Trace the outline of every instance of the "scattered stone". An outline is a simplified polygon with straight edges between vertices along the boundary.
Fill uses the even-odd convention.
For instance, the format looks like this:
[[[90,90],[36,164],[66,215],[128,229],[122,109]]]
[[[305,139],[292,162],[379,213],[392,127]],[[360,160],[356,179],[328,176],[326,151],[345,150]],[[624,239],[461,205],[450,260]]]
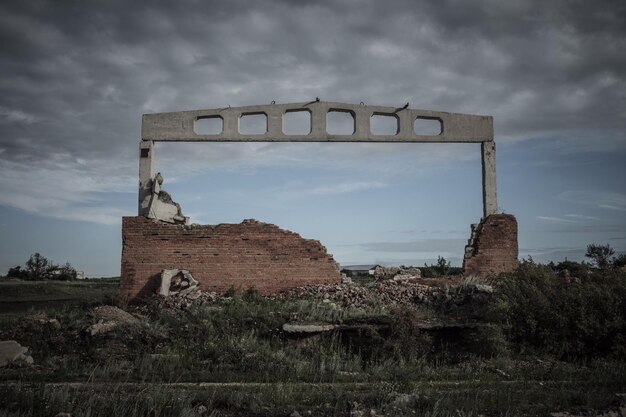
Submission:
[[[108,333],[112,332],[115,328],[119,326],[120,323],[115,321],[108,321],[106,322],[100,322],[92,325],[87,328],[86,331],[90,336],[94,336]]]
[[[20,344],[13,340],[8,341],[0,341],[0,367],[4,367],[10,364],[21,365],[30,365],[34,363],[33,358],[29,355],[27,355],[28,347],[21,346]]]
[[[208,409],[205,405],[201,404],[199,405],[198,405],[196,409],[196,413],[201,416],[205,415],[208,411]]]
[[[60,413],[57,413],[55,417],[72,417],[70,413],[62,412],[58,412]]]
[[[298,412],[294,410],[289,416],[290,417],[302,417]]]
[[[49,326],[56,330],[60,330],[61,328],[61,326],[60,322],[56,319],[49,319],[47,323]]]
[[[395,281],[407,281],[415,278],[417,277],[407,274],[399,273],[392,278],[394,282]]]
[[[374,277],[379,280],[385,280],[392,279],[398,281],[409,279],[421,278],[421,270],[416,267],[387,267],[377,266],[374,270]]]
[[[415,394],[400,393],[402,394],[396,394],[396,395],[392,403],[392,407],[402,409],[413,408],[417,406],[419,402],[419,396]]]

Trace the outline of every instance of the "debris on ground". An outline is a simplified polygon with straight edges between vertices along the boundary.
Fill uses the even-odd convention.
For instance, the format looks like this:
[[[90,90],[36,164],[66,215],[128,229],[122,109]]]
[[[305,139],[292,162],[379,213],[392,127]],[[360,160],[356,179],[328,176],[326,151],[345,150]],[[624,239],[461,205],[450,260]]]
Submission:
[[[8,365],[16,365],[20,366],[27,365],[31,365],[34,363],[33,358],[29,355],[27,355],[28,347],[22,346],[17,342],[13,340],[7,341],[0,341],[0,367],[4,367]]]
[[[355,308],[362,309],[375,308],[382,305],[393,308],[405,305],[418,305],[429,306],[448,303],[456,307],[462,307],[486,300],[493,292],[493,286],[473,280],[462,280],[459,276],[453,279],[407,278],[405,274],[401,274],[400,278],[376,281],[367,286],[354,285],[349,281],[338,284],[319,284],[296,287],[278,294],[264,295],[269,299],[310,298],[340,308]],[[165,270],[164,274],[168,280],[166,271],[177,271],[171,278],[168,295],[151,297],[152,308],[144,308],[146,314],[151,309],[182,310],[197,306],[203,306],[232,300],[232,298],[216,292],[205,292],[200,289],[195,280],[186,280],[186,271],[172,270]],[[187,275],[192,279],[191,274]]]
[[[116,329],[119,325],[130,325],[139,323],[141,321],[129,313],[117,307],[105,305],[105,306],[96,307],[89,312],[89,316],[96,322],[89,326],[85,329],[86,333],[92,336],[109,333]]]
[[[373,275],[378,280],[387,280],[391,279],[396,281],[400,281],[404,280],[411,279],[421,278],[421,270],[416,267],[384,267],[379,265],[374,268]]]

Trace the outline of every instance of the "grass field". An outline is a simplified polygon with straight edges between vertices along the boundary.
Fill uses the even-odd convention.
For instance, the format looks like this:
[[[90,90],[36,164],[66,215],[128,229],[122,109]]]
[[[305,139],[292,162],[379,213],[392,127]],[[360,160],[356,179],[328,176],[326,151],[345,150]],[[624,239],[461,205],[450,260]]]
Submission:
[[[89,312],[97,304],[117,304],[117,281],[89,281],[81,282],[0,282],[0,340],[14,339],[31,349],[36,366],[0,368],[0,416],[53,416],[62,411],[77,416],[287,416],[296,411],[303,416],[547,416],[550,412],[575,408],[600,408],[612,402],[616,393],[626,391],[626,360],[619,356],[590,358],[566,362],[546,353],[475,349],[459,354],[449,338],[439,338],[433,334],[420,334],[410,323],[439,313],[431,307],[416,306],[394,309],[376,304],[358,309],[338,310],[337,306],[314,297],[299,299],[267,299],[254,294],[225,298],[183,308],[171,308],[158,303],[128,309],[141,321],[119,327],[109,334],[89,336],[84,329],[94,322]],[[281,331],[282,323],[294,321],[348,321],[352,318],[384,320],[392,324],[389,331],[366,325],[356,334],[331,333],[307,338],[288,337]],[[60,321],[60,329],[46,325],[48,318]],[[489,332],[480,339],[482,345],[492,343]]]
[[[28,310],[51,309],[87,304],[108,303],[116,303],[119,295],[119,279],[96,279],[76,281],[34,281],[0,280],[0,315],[7,315],[20,314]]]

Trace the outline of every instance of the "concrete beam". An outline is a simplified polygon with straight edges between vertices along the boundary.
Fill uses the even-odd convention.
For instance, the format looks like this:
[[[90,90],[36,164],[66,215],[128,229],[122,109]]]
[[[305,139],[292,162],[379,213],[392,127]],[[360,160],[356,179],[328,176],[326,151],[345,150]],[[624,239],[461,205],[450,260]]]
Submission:
[[[483,216],[486,217],[497,212],[497,199],[496,176],[496,161],[495,142],[483,142],[481,145],[482,176],[483,196]]]
[[[317,101],[310,102],[283,104],[275,104],[151,114],[144,114],[142,122],[142,141],[224,142],[405,142],[480,143],[493,141],[493,121],[491,116],[472,115],[425,110]],[[286,112],[299,110],[311,112],[311,132],[304,135],[288,135],[283,132],[283,119]],[[329,134],[326,127],[327,115],[330,111],[340,111],[350,113],[355,119],[355,133],[345,135]],[[239,130],[239,121],[241,117],[250,114],[264,114],[267,118],[267,131],[258,135],[242,134]],[[373,115],[392,116],[399,122],[396,135],[376,135],[371,132],[370,121]],[[223,122],[223,129],[221,133],[208,135],[195,134],[195,121],[205,118],[220,118]],[[416,135],[413,123],[418,119],[434,120],[440,123],[441,133],[437,135]]]

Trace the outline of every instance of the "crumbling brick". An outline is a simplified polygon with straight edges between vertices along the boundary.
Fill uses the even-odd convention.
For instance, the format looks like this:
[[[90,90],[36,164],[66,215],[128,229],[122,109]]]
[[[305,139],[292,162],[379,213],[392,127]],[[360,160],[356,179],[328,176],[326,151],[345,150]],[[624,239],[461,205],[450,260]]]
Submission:
[[[140,216],[123,218],[122,233],[123,241],[120,290],[122,302],[134,301],[141,296],[153,293],[159,288],[161,272],[165,269],[182,269],[190,271],[203,291],[225,292],[232,287],[239,290],[253,287],[263,294],[270,294],[296,287],[311,284],[335,284],[341,281],[338,264],[319,241],[306,239],[295,233],[281,229],[274,225],[248,220],[238,224],[200,225],[180,225],[168,224]]]
[[[463,267],[464,275],[485,277],[496,275],[503,272],[512,272],[518,265],[518,228],[516,218],[509,214],[494,214],[483,218],[479,224],[472,227],[472,236],[467,245]]]

